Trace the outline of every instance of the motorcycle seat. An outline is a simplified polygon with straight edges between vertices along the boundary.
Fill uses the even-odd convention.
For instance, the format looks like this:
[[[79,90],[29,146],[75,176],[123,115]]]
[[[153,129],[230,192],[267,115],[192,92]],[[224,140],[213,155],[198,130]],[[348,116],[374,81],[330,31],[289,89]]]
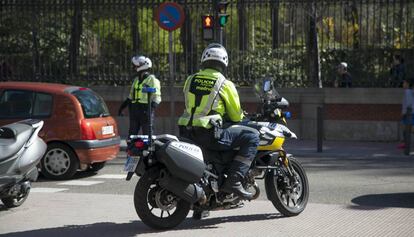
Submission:
[[[32,133],[32,126],[25,124],[19,123],[10,124],[2,127],[0,127],[0,162],[14,155],[20,150],[30,137]]]

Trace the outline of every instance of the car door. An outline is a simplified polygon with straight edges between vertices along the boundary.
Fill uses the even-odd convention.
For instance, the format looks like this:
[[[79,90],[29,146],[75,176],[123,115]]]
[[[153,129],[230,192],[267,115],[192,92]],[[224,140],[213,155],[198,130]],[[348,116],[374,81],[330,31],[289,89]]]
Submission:
[[[0,120],[1,125],[12,123],[20,120],[27,119],[31,117],[31,113],[34,93],[32,91],[26,90],[10,89],[6,89],[2,91],[0,99]]]
[[[4,89],[0,94],[0,125],[10,124],[18,121],[31,118],[34,119],[41,119],[45,121],[45,125],[42,131],[47,130],[48,125],[47,120],[51,117],[52,113],[53,105],[53,96],[50,94],[41,92],[37,92],[29,90],[11,89]],[[42,132],[40,133],[41,137],[43,132]]]

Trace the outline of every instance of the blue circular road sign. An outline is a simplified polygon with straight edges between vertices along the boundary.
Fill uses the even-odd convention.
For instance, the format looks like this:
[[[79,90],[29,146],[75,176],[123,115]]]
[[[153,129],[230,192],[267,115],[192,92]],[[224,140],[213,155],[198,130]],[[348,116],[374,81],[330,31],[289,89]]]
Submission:
[[[185,16],[183,9],[180,5],[174,2],[164,2],[156,9],[155,18],[159,26],[163,29],[168,31],[172,31],[177,29],[182,26],[184,22]]]

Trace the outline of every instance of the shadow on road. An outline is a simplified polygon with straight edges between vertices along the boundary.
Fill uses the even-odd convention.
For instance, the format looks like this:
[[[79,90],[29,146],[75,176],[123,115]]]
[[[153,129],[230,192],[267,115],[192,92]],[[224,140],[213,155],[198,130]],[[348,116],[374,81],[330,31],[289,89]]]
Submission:
[[[73,236],[103,237],[106,236],[134,236],[145,233],[155,233],[159,232],[149,228],[145,224],[140,221],[134,221],[127,223],[112,223],[108,222],[83,225],[70,225],[61,227],[40,229],[20,232],[8,233],[0,236],[15,237],[24,237],[29,236],[33,237],[56,236],[62,237]],[[198,221],[188,218],[179,226],[170,231],[188,230],[195,229],[206,229],[219,228],[214,226],[221,223],[236,222],[248,222],[282,218],[281,214],[267,213],[269,214],[262,214],[246,215],[223,217],[208,218]]]
[[[40,183],[45,182],[63,182],[73,180],[78,180],[80,179],[92,177],[99,174],[99,172],[97,172],[88,170],[86,171],[78,171],[73,177],[68,180],[57,180],[49,179],[44,176],[40,173],[38,179],[35,181]]]
[[[355,206],[349,208],[366,210],[373,209],[378,209],[394,207],[401,208],[414,208],[414,193],[391,193],[387,194],[377,194],[365,195],[357,197],[352,199],[352,203],[359,205]]]
[[[236,216],[220,217],[211,218],[207,218],[202,220],[186,219],[187,220],[181,224],[183,225],[178,226],[178,229],[207,229],[218,228],[214,225],[217,225],[223,223],[236,223],[241,222],[260,221],[272,219],[276,219],[285,218],[279,213],[268,213],[266,214],[243,215]]]

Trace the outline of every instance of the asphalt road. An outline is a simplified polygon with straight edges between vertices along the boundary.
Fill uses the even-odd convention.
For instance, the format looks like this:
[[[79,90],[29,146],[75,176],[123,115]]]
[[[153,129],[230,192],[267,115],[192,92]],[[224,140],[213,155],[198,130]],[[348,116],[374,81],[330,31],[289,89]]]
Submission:
[[[300,162],[304,165],[307,173],[310,185],[310,197],[309,202],[313,203],[334,204],[344,204],[348,205],[353,204],[362,198],[373,197],[378,204],[384,195],[383,205],[387,205],[386,197],[389,197],[390,193],[396,194],[412,193],[413,197],[412,207],[414,207],[414,158],[400,157],[353,157],[311,157],[297,157]],[[90,181],[101,182],[94,185],[60,185],[66,181],[52,181],[40,177],[38,182],[33,184],[33,188],[68,188],[62,193],[91,193],[132,195],[138,179],[136,175],[129,181],[125,181],[126,174],[123,171],[123,165],[125,161],[125,153],[121,151],[118,158],[108,163],[99,173],[87,172],[79,172],[73,180],[80,181]],[[263,181],[258,179],[258,183],[262,191],[262,195],[258,198],[261,200],[267,200],[264,190]],[[101,179],[99,177],[105,176],[106,174],[107,178]],[[111,175],[116,175],[116,178],[110,178]]]
[[[9,236],[134,236],[142,235],[155,236],[216,236],[220,235],[231,236],[362,236],[412,236],[414,219],[414,158],[385,154],[342,156],[310,154],[296,157],[304,165],[310,184],[310,197],[307,209],[297,217],[283,219],[266,198],[262,181],[258,181],[262,191],[261,197],[257,200],[247,204],[245,208],[228,211],[213,212],[209,218],[197,222],[189,218],[181,225],[174,230],[163,232],[154,232],[143,224],[138,218],[134,209],[132,195],[138,178],[134,177],[131,181],[125,181],[123,169],[126,154],[121,152],[118,158],[110,162],[99,173],[81,172],[76,175],[75,179],[67,181],[52,181],[41,178],[33,186],[33,191],[24,205],[14,209],[7,209],[0,204],[0,235]]]

